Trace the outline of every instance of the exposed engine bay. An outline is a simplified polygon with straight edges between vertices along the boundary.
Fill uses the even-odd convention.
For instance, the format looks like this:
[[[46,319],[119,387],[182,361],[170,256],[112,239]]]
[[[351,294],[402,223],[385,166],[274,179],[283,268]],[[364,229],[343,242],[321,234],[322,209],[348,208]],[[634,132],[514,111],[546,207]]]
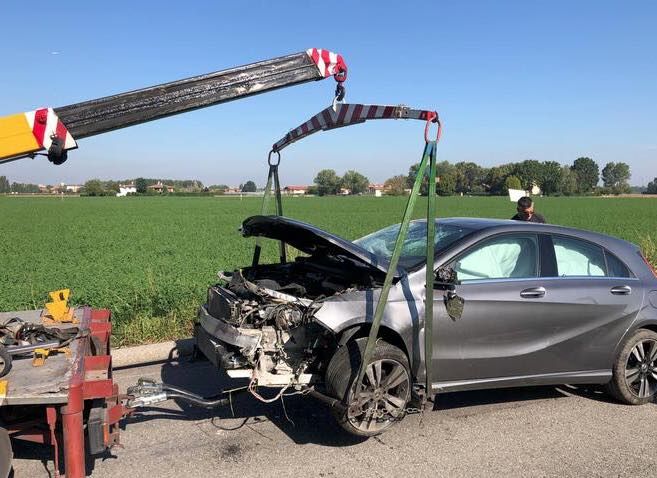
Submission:
[[[220,339],[222,343],[216,344],[222,349],[216,363],[225,368],[229,376],[249,378],[263,386],[285,386],[310,383],[319,379],[337,345],[334,335],[314,320],[314,315],[322,306],[324,301],[350,291],[380,286],[384,276],[381,272],[346,256],[321,255],[317,257],[298,257],[295,261],[283,264],[262,265],[240,269],[232,273],[219,272],[220,283],[209,288],[207,304],[200,311],[201,323],[208,332],[208,323],[222,324],[211,330],[214,339]],[[202,350],[207,357],[208,350]]]

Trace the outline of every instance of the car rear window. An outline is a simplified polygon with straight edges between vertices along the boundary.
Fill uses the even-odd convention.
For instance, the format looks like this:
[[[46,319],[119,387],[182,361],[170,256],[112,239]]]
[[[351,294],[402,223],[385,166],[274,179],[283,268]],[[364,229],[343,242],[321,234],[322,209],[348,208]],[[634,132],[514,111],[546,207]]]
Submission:
[[[614,255],[608,251],[605,251],[606,260],[607,260],[608,273],[607,275],[611,277],[628,278],[632,276],[626,265],[622,262]]]
[[[633,277],[632,273],[624,263],[616,256],[601,246],[587,241],[565,236],[554,235],[552,238],[558,274],[561,277],[587,277],[609,277],[626,278]]]
[[[604,277],[606,273],[605,257],[602,247],[596,245],[588,242],[568,237],[560,236],[553,236],[554,249],[557,265],[557,269],[559,277],[578,276],[596,276]]]

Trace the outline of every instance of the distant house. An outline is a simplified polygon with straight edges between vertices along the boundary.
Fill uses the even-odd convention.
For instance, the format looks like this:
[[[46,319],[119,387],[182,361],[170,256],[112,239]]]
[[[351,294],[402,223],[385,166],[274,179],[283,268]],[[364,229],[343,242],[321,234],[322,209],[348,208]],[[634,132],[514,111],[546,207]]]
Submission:
[[[119,192],[115,195],[118,197],[124,197],[128,195],[129,194],[135,194],[137,193],[136,186],[133,184],[129,184],[125,185],[119,185]]]
[[[309,187],[308,186],[296,185],[290,185],[284,187],[283,191],[285,194],[298,196],[307,194],[308,192]]]
[[[160,193],[165,192],[171,193],[175,191],[174,190],[173,186],[168,185],[164,185],[160,180],[156,184],[148,186],[147,188],[152,191]]]
[[[382,196],[385,189],[385,188],[384,184],[369,184],[368,188],[368,192],[376,197],[380,197]]]
[[[79,193],[80,191],[83,187],[83,185],[66,185],[65,188],[66,192],[75,193]]]
[[[224,194],[228,195],[235,194],[241,194],[241,190],[239,187],[235,187],[231,186],[224,190]]]

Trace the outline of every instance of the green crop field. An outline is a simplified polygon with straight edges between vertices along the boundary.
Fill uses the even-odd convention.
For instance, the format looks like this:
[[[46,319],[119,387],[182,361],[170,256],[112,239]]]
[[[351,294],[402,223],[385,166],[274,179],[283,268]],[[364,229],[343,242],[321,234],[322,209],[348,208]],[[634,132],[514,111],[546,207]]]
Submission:
[[[67,287],[72,289],[75,303],[113,309],[115,323],[115,341],[120,344],[145,342],[188,335],[196,308],[204,299],[207,286],[215,280],[215,271],[250,264],[253,247],[252,239],[242,239],[237,230],[243,218],[259,212],[260,199],[143,197],[133,198],[46,198],[0,197],[0,291],[0,311],[42,307],[49,290]],[[653,260],[657,260],[655,245],[657,225],[657,198],[545,198],[537,200],[537,208],[550,222],[599,231],[642,244]],[[405,204],[405,198],[344,197],[314,198],[285,198],[284,209],[286,215],[312,223],[350,239],[399,221]],[[515,206],[505,198],[471,197],[438,198],[438,214],[444,216],[511,217]],[[421,217],[425,203],[420,201],[415,215]],[[272,247],[268,257],[274,258]]]

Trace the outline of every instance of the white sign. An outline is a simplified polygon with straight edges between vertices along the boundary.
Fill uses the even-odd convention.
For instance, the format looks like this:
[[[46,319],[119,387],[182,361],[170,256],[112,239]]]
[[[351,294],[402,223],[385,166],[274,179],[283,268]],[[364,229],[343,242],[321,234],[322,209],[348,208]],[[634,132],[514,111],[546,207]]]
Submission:
[[[526,191],[522,190],[513,189],[509,189],[508,192],[510,201],[515,202],[516,202],[522,197],[527,195]]]

